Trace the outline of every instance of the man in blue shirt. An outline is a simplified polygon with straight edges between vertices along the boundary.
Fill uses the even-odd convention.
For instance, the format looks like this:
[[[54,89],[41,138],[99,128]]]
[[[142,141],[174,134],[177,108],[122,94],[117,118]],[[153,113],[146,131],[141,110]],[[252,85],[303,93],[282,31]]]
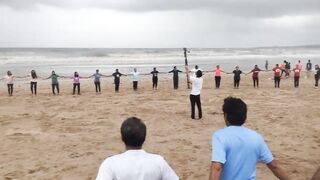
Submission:
[[[227,127],[219,130],[213,134],[212,141],[212,160],[210,176],[210,180],[256,180],[256,164],[260,161],[267,165],[270,170],[272,171],[275,176],[282,180],[289,180],[289,178],[274,159],[269,149],[261,135],[254,131],[242,126],[245,122],[247,115],[247,106],[241,99],[229,97],[224,100],[223,110],[225,122]]]

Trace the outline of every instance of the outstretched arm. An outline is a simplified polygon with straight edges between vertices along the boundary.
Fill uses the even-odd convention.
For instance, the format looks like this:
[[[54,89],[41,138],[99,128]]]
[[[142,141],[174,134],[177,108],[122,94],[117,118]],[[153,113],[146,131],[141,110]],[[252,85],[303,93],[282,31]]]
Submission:
[[[268,168],[272,171],[275,176],[281,180],[290,180],[290,179],[283,169],[280,166],[276,160],[272,160],[268,165],[267,163]]]
[[[223,169],[223,167],[221,163],[216,162],[212,162],[210,170],[209,180],[220,180],[221,173]]]

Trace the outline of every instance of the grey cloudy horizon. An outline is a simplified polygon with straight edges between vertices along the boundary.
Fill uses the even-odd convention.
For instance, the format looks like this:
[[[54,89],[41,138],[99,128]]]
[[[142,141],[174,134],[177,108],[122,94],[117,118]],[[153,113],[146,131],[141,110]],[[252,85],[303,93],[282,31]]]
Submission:
[[[297,45],[320,44],[320,0],[307,0],[303,1],[297,0],[227,0],[223,1],[213,0],[97,0],[70,0],[66,1],[60,0],[0,0],[0,47],[19,47],[23,46],[32,47],[110,47],[179,47],[183,46],[202,47],[244,47],[290,45]]]

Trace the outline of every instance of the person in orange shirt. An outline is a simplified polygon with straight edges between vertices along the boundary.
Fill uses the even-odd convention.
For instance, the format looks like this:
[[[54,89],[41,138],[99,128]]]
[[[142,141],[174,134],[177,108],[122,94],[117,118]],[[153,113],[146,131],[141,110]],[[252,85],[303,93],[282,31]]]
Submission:
[[[221,66],[217,65],[215,70],[213,71],[214,73],[215,81],[215,85],[216,89],[220,88],[221,77],[221,73],[224,72],[220,67]]]
[[[299,87],[299,82],[301,70],[299,66],[299,65],[298,63],[294,69],[293,68],[294,76],[294,87],[297,87],[295,88]]]

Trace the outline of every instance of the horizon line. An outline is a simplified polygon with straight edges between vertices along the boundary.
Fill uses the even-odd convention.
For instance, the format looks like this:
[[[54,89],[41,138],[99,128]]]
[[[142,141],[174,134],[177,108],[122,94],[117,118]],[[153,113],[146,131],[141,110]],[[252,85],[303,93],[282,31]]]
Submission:
[[[64,47],[62,46],[60,47],[53,47],[55,46],[49,47],[28,47],[24,46],[18,47],[4,47],[0,46],[0,49],[180,49],[185,47],[66,47],[68,46]],[[189,49],[244,49],[263,48],[279,48],[284,47],[288,48],[301,47],[313,47],[320,46],[320,44],[307,44],[303,45],[283,45],[263,46],[257,46],[237,47],[186,47]]]

